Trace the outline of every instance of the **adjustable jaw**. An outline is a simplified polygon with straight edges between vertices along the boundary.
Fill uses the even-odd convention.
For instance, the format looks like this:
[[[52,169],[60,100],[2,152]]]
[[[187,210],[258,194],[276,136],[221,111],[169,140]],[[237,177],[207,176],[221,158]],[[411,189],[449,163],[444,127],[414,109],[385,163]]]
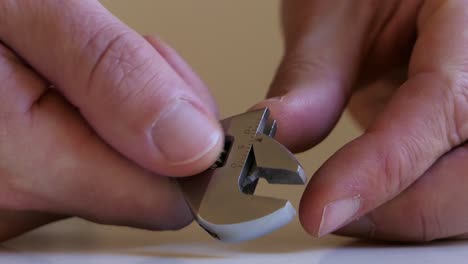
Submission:
[[[237,242],[256,238],[283,226],[292,220],[295,215],[295,211],[289,201],[277,198],[257,196],[252,195],[260,177],[265,179],[271,184],[304,184],[306,180],[303,169],[291,153],[284,147],[272,138],[276,130],[276,121],[268,119],[269,113],[268,109],[263,109],[234,116],[221,121],[226,135],[225,152],[217,164],[210,169],[198,175],[179,179],[178,182],[191,209],[195,219],[204,229],[214,237],[225,242]]]

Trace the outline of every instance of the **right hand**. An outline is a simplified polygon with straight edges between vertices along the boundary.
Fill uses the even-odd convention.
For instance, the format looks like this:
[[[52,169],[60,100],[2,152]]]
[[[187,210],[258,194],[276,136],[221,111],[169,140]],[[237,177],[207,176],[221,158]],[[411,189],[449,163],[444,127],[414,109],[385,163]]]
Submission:
[[[99,2],[90,0],[70,1],[6,0],[0,2],[0,79],[3,83],[0,87],[0,241],[4,240],[46,223],[69,216],[76,216],[100,223],[134,226],[156,230],[181,228],[193,219],[178,189],[170,178],[160,175],[179,176],[197,174],[212,165],[222,148],[223,138],[214,101],[204,84],[172,49],[154,38],[143,38],[109,13]]]
[[[337,121],[349,100],[355,116],[365,128],[364,133],[344,146],[330,157],[312,177],[302,198],[299,213],[302,225],[311,235],[322,236],[331,233],[384,240],[422,242],[451,238],[468,238],[467,190],[468,130],[468,51],[468,2],[443,0],[395,1],[370,1],[284,0],[283,5],[283,21],[285,36],[285,54],[268,96],[275,97],[261,103],[256,107],[270,107],[273,116],[281,126],[277,132],[278,138],[283,144],[296,151],[308,149],[325,137]]]

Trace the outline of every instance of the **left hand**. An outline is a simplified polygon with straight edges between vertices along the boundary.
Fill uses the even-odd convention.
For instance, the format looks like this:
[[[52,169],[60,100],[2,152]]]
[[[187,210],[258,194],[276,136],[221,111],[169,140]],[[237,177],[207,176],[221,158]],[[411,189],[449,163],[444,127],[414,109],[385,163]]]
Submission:
[[[335,125],[352,94],[351,110],[366,130],[364,134],[335,153],[314,175],[305,192],[300,207],[300,219],[306,230],[313,235],[322,236],[332,232],[339,234],[399,241],[427,241],[444,238],[463,237],[468,233],[468,170],[468,122],[468,2],[436,0],[416,1],[368,1],[288,0],[283,2],[283,21],[286,43],[285,54],[268,96],[272,98],[260,103],[254,107],[268,106],[280,125],[278,132],[279,140],[295,151],[303,151],[313,146],[325,137]]]
[[[217,108],[207,88],[175,50],[154,37],[143,37],[114,16],[96,0],[63,1],[59,0],[5,0],[0,3],[0,242],[50,222],[67,217],[78,217],[102,224],[123,225],[154,230],[178,229],[190,223],[193,218],[181,192],[171,177],[194,175],[210,167],[220,155],[224,138],[217,116]]]

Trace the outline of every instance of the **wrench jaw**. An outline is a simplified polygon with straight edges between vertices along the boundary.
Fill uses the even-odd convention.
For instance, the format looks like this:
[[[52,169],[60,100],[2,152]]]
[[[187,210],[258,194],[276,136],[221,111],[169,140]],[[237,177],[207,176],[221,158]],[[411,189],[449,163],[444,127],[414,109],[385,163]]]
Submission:
[[[214,237],[224,242],[239,242],[256,238],[271,232],[287,224],[295,217],[296,213],[293,207],[289,201],[277,198],[252,195],[255,191],[259,178],[264,178],[268,183],[279,184],[304,184],[306,180],[304,171],[292,154],[283,146],[272,138],[276,130],[276,121],[268,118],[269,114],[268,109],[263,109],[234,116],[221,121],[227,136],[229,148],[223,162],[219,162],[222,166],[216,166],[196,176],[181,178],[177,180],[198,224]]]
[[[206,230],[210,235],[217,239],[227,243],[237,243],[257,238],[265,235],[284,226],[294,219],[296,215],[296,211],[289,201],[284,200],[280,202],[284,203],[282,207],[272,211],[271,213],[264,215],[260,217],[238,223],[226,224],[220,224],[210,219],[205,219],[200,215],[197,216],[196,220],[200,226]]]
[[[180,182],[187,201],[190,206],[193,215],[198,224],[208,232],[213,237],[224,242],[231,243],[235,243],[253,239],[269,233],[287,224],[294,219],[296,213],[293,207],[289,201],[277,198],[250,195],[240,192],[236,186],[231,189],[226,189],[222,192],[216,192],[209,190],[210,180],[222,177],[225,175],[219,175],[215,169],[211,174],[208,172],[204,175],[200,175],[193,177],[186,177],[184,182]],[[203,187],[194,191],[190,182],[198,178],[197,185]]]
[[[305,171],[291,152],[286,148],[272,138],[265,135],[258,135],[253,145],[253,150],[255,163],[255,167],[252,172],[250,177],[263,178],[270,184],[298,184],[303,185],[306,181]]]

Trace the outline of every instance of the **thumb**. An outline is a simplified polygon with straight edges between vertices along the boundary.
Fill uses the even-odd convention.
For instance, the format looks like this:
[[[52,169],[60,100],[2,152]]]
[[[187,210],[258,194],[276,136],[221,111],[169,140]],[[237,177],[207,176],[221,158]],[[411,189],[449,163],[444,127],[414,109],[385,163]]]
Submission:
[[[194,82],[193,73],[178,61],[176,69],[146,40],[114,17],[96,1],[8,1],[1,4],[0,12],[4,22],[0,27],[0,38],[20,55],[40,73],[54,84],[70,102],[74,104],[101,137],[123,154],[146,168],[161,174],[178,176],[197,173],[207,168],[216,160],[222,145],[222,132],[212,106],[212,102],[206,102],[206,98],[211,98],[205,87],[192,87]],[[180,74],[180,70],[188,72]]]
[[[366,7],[366,3],[359,3],[344,1],[283,1],[283,25],[285,33],[285,53],[267,96],[271,98],[257,104],[254,108],[269,107],[273,115],[280,125],[277,134],[278,139],[284,144],[296,152],[303,151],[313,146],[325,137],[335,125],[341,114],[351,92],[351,86],[359,66],[364,44],[372,34],[368,34],[368,26],[373,17]],[[354,25],[352,30],[348,29],[350,24]]]

